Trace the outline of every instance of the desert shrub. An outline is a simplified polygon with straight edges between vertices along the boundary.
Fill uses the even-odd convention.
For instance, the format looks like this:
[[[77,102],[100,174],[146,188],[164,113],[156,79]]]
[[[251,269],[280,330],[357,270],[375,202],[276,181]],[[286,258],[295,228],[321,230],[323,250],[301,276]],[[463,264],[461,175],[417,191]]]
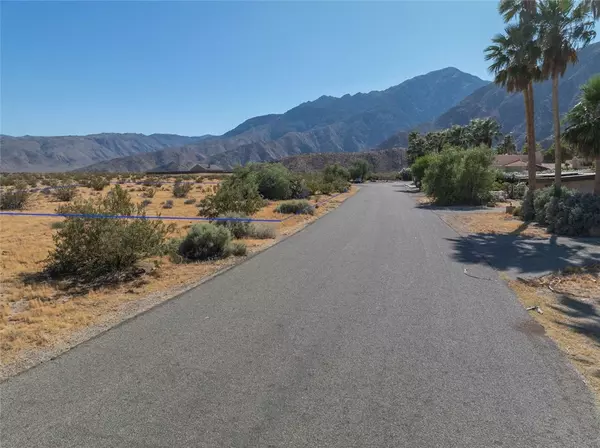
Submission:
[[[194,204],[196,201],[196,199],[194,198],[189,198],[191,199],[186,199],[184,202],[185,206],[186,205]]]
[[[177,198],[182,198],[186,197],[188,193],[192,190],[193,186],[191,184],[177,181],[174,185],[173,190],[173,196]]]
[[[403,168],[399,173],[399,179],[405,181],[409,181],[413,180],[413,177],[411,168]]]
[[[169,209],[173,208],[174,204],[173,200],[166,200],[163,205],[162,208],[165,209]]]
[[[370,171],[371,173],[371,168],[369,164],[366,160],[356,160],[352,165],[349,170],[350,179],[361,182],[368,180]]]
[[[205,260],[213,258],[218,258],[227,255],[227,250],[232,238],[230,231],[225,227],[207,223],[197,224],[191,227],[188,233],[182,241],[178,249],[178,254],[182,257],[189,260]]]
[[[507,194],[507,198],[516,200],[523,199],[527,191],[527,184],[524,182],[513,183],[511,182],[503,182],[503,189]]]
[[[342,178],[335,178],[330,184],[333,192],[342,193],[346,193],[349,189],[350,185],[348,181]]]
[[[434,155],[432,154],[428,154],[418,157],[412,165],[411,168],[413,179],[416,185],[420,188],[427,169],[431,163],[433,159]]]
[[[253,232],[254,226],[249,220],[244,221],[244,219],[249,219],[247,215],[242,214],[238,213],[232,213],[226,216],[219,216],[219,220],[212,221],[212,223],[218,226],[225,227],[230,231],[234,238],[240,239],[241,238],[248,237]],[[234,220],[225,220],[225,218],[234,218]]]
[[[143,191],[142,196],[146,198],[152,198],[154,197],[156,193],[156,189],[151,187],[147,187],[149,188],[144,188]]]
[[[286,214],[306,214],[313,215],[315,210],[313,206],[307,201],[300,200],[298,201],[292,201],[284,202],[278,205],[275,209],[276,212]]]
[[[520,217],[522,212],[521,210],[521,206],[515,206],[513,210],[512,215],[518,217],[519,215]]]
[[[467,150],[448,148],[440,153],[432,155],[423,180],[424,191],[434,199],[435,203],[442,205],[455,205],[460,204],[477,205],[490,201],[490,193],[494,180],[494,174],[490,168],[493,156],[491,151],[487,148],[476,148]],[[420,157],[415,164],[419,161]]]
[[[48,272],[53,276],[72,276],[81,281],[89,281],[130,270],[140,259],[157,254],[161,250],[167,234],[173,229],[158,220],[134,219],[88,218],[67,217],[64,222],[64,226],[54,236],[55,249],[50,253],[48,261]],[[144,207],[134,205],[126,191],[117,186],[103,199],[93,199],[60,206],[57,211],[60,214],[145,216]]]
[[[346,181],[350,181],[350,171],[338,164],[332,164],[334,165],[329,165],[324,168],[323,173],[323,177],[325,182],[332,182],[339,178],[340,178]]]
[[[319,183],[318,190],[314,193],[318,192],[322,194],[329,195],[333,193],[334,189],[332,184],[328,183],[323,180]]]
[[[256,179],[259,193],[266,199],[275,200],[283,200],[290,199],[292,195],[291,186],[292,175],[287,168],[280,164],[264,164],[262,165],[255,165],[249,168],[255,171]]]
[[[77,194],[77,190],[75,186],[65,186],[63,187],[58,187],[53,191],[52,195],[56,201],[64,202],[68,202],[73,200]]]
[[[13,186],[15,182],[15,178],[14,175],[8,174],[1,174],[0,177],[0,186],[6,187],[9,186]]]
[[[250,175],[244,176],[231,176],[225,180],[215,194],[207,196],[200,201],[199,206],[199,215],[213,218],[222,215],[233,213],[242,213],[246,215],[251,215],[255,213],[264,205],[264,201],[258,191],[256,180]]]
[[[245,243],[240,241],[234,241],[229,244],[226,249],[224,255],[227,256],[231,255],[236,256],[243,256],[247,255],[247,247]]]
[[[534,213],[533,219],[538,223],[542,225],[547,225],[546,216],[546,210],[548,205],[555,194],[559,195],[560,193],[555,191],[554,187],[550,187],[534,191],[533,199],[533,209],[534,207],[533,215]]]
[[[14,189],[17,190],[27,190],[29,186],[27,182],[25,180],[21,179],[17,179],[14,184]]]
[[[65,227],[65,225],[66,225],[64,221],[55,221],[51,223],[50,227],[55,230],[61,229]]]
[[[0,191],[0,210],[21,210],[25,208],[29,199],[29,192],[25,190],[8,190],[4,191]]]
[[[93,177],[81,183],[85,186],[92,189],[96,191],[101,191],[111,183],[106,179],[102,177]]]
[[[293,176],[290,181],[290,199],[306,199],[311,195],[311,191],[308,187],[305,180],[298,176]]]
[[[204,178],[201,176],[200,176],[196,178],[195,181],[196,183],[200,183],[204,182]]]
[[[155,178],[146,178],[142,183],[143,186],[150,187],[154,187],[158,188],[162,186],[162,182],[159,179]]]
[[[547,218],[549,231],[560,235],[575,236],[589,236],[592,231],[597,232],[600,230],[600,197],[594,194],[571,191],[559,197],[554,197],[549,206]]]
[[[262,223],[257,223],[259,224],[254,224],[249,235],[250,238],[259,239],[272,239],[276,238],[276,229],[272,226]]]
[[[144,199],[141,203],[140,205],[143,207],[147,207],[148,205],[152,204],[152,201],[148,199]]]

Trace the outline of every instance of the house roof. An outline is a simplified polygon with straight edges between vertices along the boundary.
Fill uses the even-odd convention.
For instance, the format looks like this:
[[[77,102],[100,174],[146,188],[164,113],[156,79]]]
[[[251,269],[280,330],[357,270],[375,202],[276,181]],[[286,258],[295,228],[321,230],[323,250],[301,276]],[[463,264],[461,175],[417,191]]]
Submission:
[[[523,162],[527,160],[527,155],[513,155],[503,154],[495,156],[494,165],[499,166],[507,166],[516,162]]]

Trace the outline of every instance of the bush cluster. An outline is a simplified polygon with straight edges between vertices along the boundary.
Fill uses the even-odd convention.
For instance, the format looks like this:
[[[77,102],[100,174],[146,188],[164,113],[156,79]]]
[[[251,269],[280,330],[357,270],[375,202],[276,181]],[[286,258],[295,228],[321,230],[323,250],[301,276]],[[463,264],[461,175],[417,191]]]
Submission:
[[[173,189],[173,196],[177,198],[185,198],[190,191],[191,191],[193,187],[192,184],[178,181],[174,184]]]
[[[59,187],[54,190],[52,194],[55,200],[61,202],[68,202],[73,200],[77,194],[77,188],[74,186],[62,186],[64,187]]]
[[[265,204],[265,200],[292,200],[305,199],[312,195],[348,191],[349,187],[348,179],[350,175],[346,169],[338,165],[327,166],[321,173],[313,173],[301,175],[292,173],[283,165],[275,163],[251,164],[244,167],[236,168],[233,174],[223,181],[215,193],[207,196],[199,203],[199,214],[206,217],[231,216],[235,213],[249,216],[255,213]]]
[[[97,176],[95,176],[88,179],[85,179],[82,183],[83,186],[90,188],[96,191],[101,191],[110,184],[110,183],[106,178]]]
[[[284,202],[280,204],[276,207],[275,211],[279,213],[290,214],[306,214],[313,215],[315,211],[314,207],[307,201],[300,200],[298,201],[292,201]]]
[[[559,189],[552,186],[543,189],[537,190],[531,194],[527,194],[521,208],[521,217],[527,221],[534,221],[541,225],[546,226],[548,231],[559,235],[574,236],[584,236],[597,235],[600,230],[600,197],[590,193],[583,193],[563,187]]]
[[[48,263],[48,272],[54,276],[72,276],[81,281],[90,281],[101,277],[119,273],[129,270],[141,259],[159,253],[162,249],[166,235],[173,229],[158,220],[95,218],[70,218],[65,219],[63,228],[59,228],[53,238],[56,246],[49,256]],[[110,215],[145,215],[144,207],[133,204],[128,193],[118,185],[103,199],[80,201],[60,206],[56,211],[61,214]]]
[[[225,227],[230,231],[234,238],[240,239],[244,238],[267,239],[276,238],[276,233],[273,227],[261,223],[257,224],[249,221],[250,218],[246,215],[238,213],[233,213],[226,216],[221,216],[218,218],[233,218],[236,220],[222,219],[211,221],[215,225]],[[243,220],[248,219],[248,221]]]
[[[231,232],[226,227],[205,223],[197,224],[191,227],[188,233],[181,242],[178,249],[178,254],[185,259],[190,260],[204,260],[223,257],[227,254],[227,249],[231,242],[232,238]]]
[[[0,210],[21,210],[25,208],[27,204],[29,197],[29,193],[25,190],[7,190],[5,191],[0,191]]]
[[[456,148],[448,148],[439,153],[427,155],[426,166],[422,180],[425,192],[434,199],[435,203],[441,205],[478,205],[486,203],[491,199],[490,193],[494,180],[494,174],[490,167],[493,159],[492,151],[488,148],[480,147],[467,150]],[[420,157],[413,166],[413,175],[415,171],[415,165],[419,165]]]

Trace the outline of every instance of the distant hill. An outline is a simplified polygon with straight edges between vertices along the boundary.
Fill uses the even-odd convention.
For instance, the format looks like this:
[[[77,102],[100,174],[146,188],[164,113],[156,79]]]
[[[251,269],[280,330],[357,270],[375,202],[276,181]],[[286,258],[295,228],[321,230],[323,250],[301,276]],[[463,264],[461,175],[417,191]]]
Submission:
[[[454,68],[447,68],[416,77],[385,90],[338,97],[323,96],[314,101],[306,102],[282,114],[273,114],[251,118],[220,137],[179,147],[125,157],[94,164],[85,169],[95,171],[141,171],[166,167],[188,169],[197,163],[213,163],[227,168],[253,161],[272,161],[296,154],[330,152],[357,152],[372,148],[398,130],[433,120],[442,113],[488,82]]]
[[[337,163],[347,168],[351,166],[356,160],[366,160],[370,165],[374,172],[385,172],[398,171],[407,165],[406,154],[406,149],[389,149],[385,150],[367,151],[355,153],[328,153],[306,154],[288,157],[281,160],[281,163],[291,170],[298,172],[309,172],[321,170],[328,165]]]
[[[33,136],[15,137],[0,135],[0,171],[41,171],[45,172],[62,171],[78,168],[102,161],[120,157],[146,153],[169,147],[180,146],[205,140],[214,136],[187,137],[169,134],[154,134],[150,135],[136,134],[123,134],[108,133],[82,136],[39,137]]]

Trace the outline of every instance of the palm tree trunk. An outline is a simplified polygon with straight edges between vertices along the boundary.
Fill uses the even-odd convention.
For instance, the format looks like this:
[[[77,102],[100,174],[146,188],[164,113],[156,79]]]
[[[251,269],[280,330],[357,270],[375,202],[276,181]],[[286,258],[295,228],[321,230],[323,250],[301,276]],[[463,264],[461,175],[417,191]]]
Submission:
[[[528,126],[528,133],[527,137],[528,143],[528,186],[530,191],[534,191],[536,188],[536,151],[535,128],[535,122],[533,90],[533,83],[530,83],[527,88],[528,114],[528,118],[527,122]]]
[[[558,80],[558,73],[554,72],[552,76],[553,111],[554,125],[554,141],[555,148],[554,152],[555,156],[555,187],[560,188],[561,186],[561,179],[562,157],[560,135],[559,99]]]
[[[600,195],[600,155],[596,155],[596,170],[595,177],[594,190],[594,194],[599,195]]]

